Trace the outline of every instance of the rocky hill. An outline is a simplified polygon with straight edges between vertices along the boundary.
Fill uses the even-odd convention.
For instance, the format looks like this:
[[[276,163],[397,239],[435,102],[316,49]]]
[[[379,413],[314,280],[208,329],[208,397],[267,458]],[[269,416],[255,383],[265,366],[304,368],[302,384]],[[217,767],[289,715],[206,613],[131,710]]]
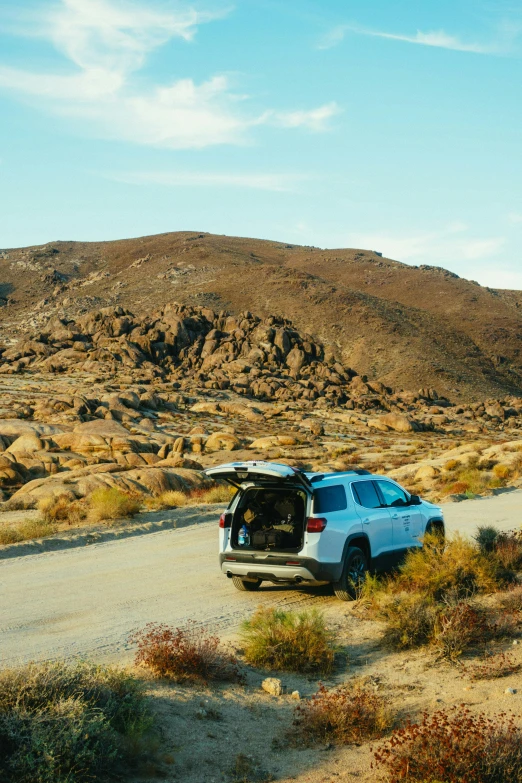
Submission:
[[[282,344],[265,339],[268,349],[260,347],[259,329],[274,329],[280,341],[290,340],[291,361],[285,353],[283,366],[291,373],[305,356],[304,388],[313,400],[317,384],[325,382],[313,362],[326,360],[327,372],[339,375],[341,388],[351,377],[342,375],[348,367],[385,386],[415,391],[433,386],[452,400],[478,400],[522,393],[522,292],[488,289],[437,267],[412,267],[381,257],[378,253],[352,249],[326,250],[258,240],[181,232],[128,240],[95,243],[55,242],[44,246],[0,251],[0,298],[4,345],[13,346],[22,333],[47,334],[60,329],[75,332],[66,325],[74,319],[80,339],[51,343],[35,339],[47,346],[25,355],[42,358],[49,365],[93,360],[89,343],[91,312],[104,307],[123,307],[121,319],[129,318],[127,309],[139,319],[122,328],[121,338],[133,330],[132,350],[143,353],[137,364],[152,360],[157,372],[175,371],[177,362],[168,348],[148,348],[169,340],[138,332],[153,312],[173,301],[186,305],[199,305],[203,314],[196,316],[200,338],[209,347],[215,339],[219,344],[218,356],[227,349],[225,310],[235,319],[234,332],[258,330],[253,343],[246,335],[234,349],[234,358],[250,367],[247,382],[238,364],[234,369],[235,386],[244,382],[257,397],[285,396],[288,384],[273,376],[274,367],[280,371]],[[214,349],[192,364],[202,383],[218,387],[231,379],[221,376]],[[203,325],[205,311],[214,311],[221,325]],[[322,356],[314,356],[306,347],[321,344]],[[183,357],[185,370],[194,357]],[[303,335],[294,346],[296,329]],[[95,349],[99,356],[104,346],[98,342]],[[264,358],[250,353],[264,350]],[[81,356],[63,354],[65,349]]]

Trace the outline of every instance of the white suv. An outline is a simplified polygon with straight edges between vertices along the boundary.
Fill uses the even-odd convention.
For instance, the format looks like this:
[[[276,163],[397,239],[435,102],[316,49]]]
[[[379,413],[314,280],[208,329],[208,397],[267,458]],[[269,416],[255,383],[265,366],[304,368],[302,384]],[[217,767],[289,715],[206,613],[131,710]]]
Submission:
[[[353,598],[355,586],[363,579],[366,572],[386,570],[397,564],[408,549],[421,546],[424,533],[433,532],[444,536],[444,519],[440,508],[409,493],[391,479],[360,470],[326,474],[306,473],[284,464],[250,461],[231,463],[207,469],[204,473],[214,479],[225,480],[239,489],[219,521],[219,557],[222,570],[239,590],[256,591],[263,582],[315,585],[331,583],[338,598],[346,600]]]

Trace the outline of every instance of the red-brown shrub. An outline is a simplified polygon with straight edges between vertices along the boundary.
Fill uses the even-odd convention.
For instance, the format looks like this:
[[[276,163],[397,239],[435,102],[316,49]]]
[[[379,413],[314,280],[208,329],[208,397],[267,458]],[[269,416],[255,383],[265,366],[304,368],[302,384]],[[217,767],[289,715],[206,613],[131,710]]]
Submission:
[[[501,678],[518,672],[522,669],[522,664],[518,663],[508,654],[502,653],[485,656],[482,661],[471,664],[465,668],[465,672],[472,680],[491,679]]]
[[[408,723],[404,728],[396,730],[388,741],[375,751],[376,766],[384,768],[388,783],[399,783],[404,780],[410,783],[425,783],[439,781],[446,783],[522,783],[522,730],[513,716],[502,714],[489,718],[483,714],[474,715],[463,704],[447,712],[442,710],[431,715],[425,714],[419,724]]]
[[[393,714],[385,699],[365,684],[346,684],[330,690],[320,683],[319,691],[308,700],[296,707],[293,727],[289,732],[290,740],[306,745],[336,741],[342,744],[349,744],[382,737],[393,721]]]
[[[211,636],[205,628],[197,627],[193,621],[183,628],[173,628],[165,624],[150,623],[144,629],[133,634],[130,639],[138,648],[134,661],[152,670],[157,676],[169,678],[179,681],[238,681],[242,679],[236,659],[221,648],[220,639],[215,636]]]

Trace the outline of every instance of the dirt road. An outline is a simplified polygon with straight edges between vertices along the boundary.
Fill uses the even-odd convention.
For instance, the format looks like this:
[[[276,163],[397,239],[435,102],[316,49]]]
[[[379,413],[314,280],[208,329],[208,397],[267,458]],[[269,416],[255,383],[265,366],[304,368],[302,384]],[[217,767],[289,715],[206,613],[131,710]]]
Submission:
[[[328,607],[337,600],[318,591],[294,591],[268,586],[256,594],[238,593],[219,571],[216,552],[217,519],[189,527],[71,549],[16,558],[0,562],[0,667],[23,661],[78,655],[97,660],[126,660],[132,655],[127,639],[130,632],[150,622],[180,624],[189,619],[208,625],[224,636],[235,632],[239,622],[259,604],[307,605],[320,603]],[[444,509],[448,532],[459,530],[466,535],[472,535],[477,525],[494,524],[498,529],[509,530],[522,525],[522,490],[495,497],[446,505]]]

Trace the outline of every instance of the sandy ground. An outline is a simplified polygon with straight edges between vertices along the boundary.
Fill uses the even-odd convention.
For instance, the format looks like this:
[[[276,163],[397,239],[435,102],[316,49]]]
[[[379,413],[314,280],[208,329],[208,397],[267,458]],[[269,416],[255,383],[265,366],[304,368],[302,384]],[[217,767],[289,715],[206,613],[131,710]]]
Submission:
[[[64,550],[13,558],[0,563],[0,667],[18,662],[79,655],[100,660],[129,660],[132,654],[127,640],[130,632],[150,622],[163,622],[179,625],[190,618],[208,626],[223,636],[233,637],[239,623],[258,605],[321,605],[327,610],[338,605],[338,601],[323,590],[293,590],[267,585],[255,594],[238,593],[221,573],[217,563],[217,513],[216,520],[186,527]],[[478,525],[492,524],[505,531],[522,525],[522,491],[518,490],[498,496],[443,506],[449,532],[458,531],[472,536]],[[206,507],[203,518],[213,517]]]

